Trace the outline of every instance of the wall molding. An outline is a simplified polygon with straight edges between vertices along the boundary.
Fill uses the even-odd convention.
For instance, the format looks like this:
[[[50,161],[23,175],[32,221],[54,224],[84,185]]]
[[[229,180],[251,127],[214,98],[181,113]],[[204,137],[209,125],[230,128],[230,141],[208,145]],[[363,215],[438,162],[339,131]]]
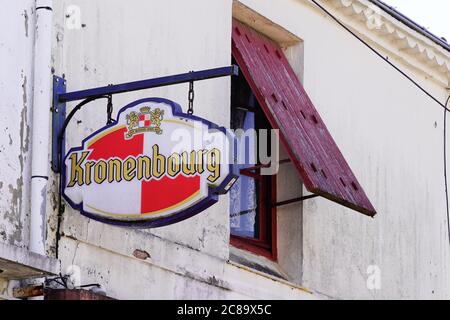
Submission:
[[[339,14],[338,18],[344,23],[355,31],[360,35],[386,50],[413,67],[425,73],[446,87],[450,87],[450,52],[424,35],[414,30],[390,15],[376,5],[367,0],[318,0],[323,6],[332,11]]]

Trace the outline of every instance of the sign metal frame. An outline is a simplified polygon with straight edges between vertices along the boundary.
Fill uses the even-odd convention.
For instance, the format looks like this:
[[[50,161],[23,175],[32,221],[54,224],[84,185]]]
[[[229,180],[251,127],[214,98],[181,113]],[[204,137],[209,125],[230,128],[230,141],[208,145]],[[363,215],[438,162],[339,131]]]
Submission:
[[[151,228],[169,225],[189,218],[205,210],[217,202],[219,195],[227,193],[230,187],[236,179],[236,175],[233,164],[228,164],[229,170],[229,174],[226,179],[221,182],[221,184],[214,188],[208,187],[208,193],[207,197],[196,204],[178,213],[162,218],[158,218],[154,220],[149,220],[131,221],[111,219],[100,217],[83,209],[83,201],[79,204],[74,203],[62,190],[62,196],[71,207],[77,210],[83,215],[91,219],[99,221],[104,223],[127,227],[138,228]],[[200,122],[208,127],[208,130],[214,130],[222,132],[224,135],[228,135],[227,129],[200,117],[184,113],[180,105],[172,101],[162,98],[146,98],[134,101],[122,108],[119,113],[117,118],[120,119],[120,115],[135,106],[144,103],[164,103],[170,106],[172,109],[173,116],[192,120]],[[68,151],[62,162],[62,168],[61,172],[62,178],[62,185],[65,186],[67,181],[65,162],[70,153],[78,151],[84,150],[86,142],[92,138],[118,125],[118,119],[116,121],[101,128],[83,139],[81,146],[72,148]]]
[[[67,80],[63,77],[53,76],[53,101],[51,110],[52,114],[52,170],[60,175],[59,206],[59,212],[62,213],[61,201],[62,197],[73,207],[78,209],[84,215],[90,218],[114,225],[142,228],[149,227],[156,227],[171,224],[188,218],[202,211],[216,203],[219,195],[228,191],[228,186],[232,183],[231,178],[222,182],[216,189],[208,188],[208,197],[179,214],[175,214],[161,219],[151,220],[145,221],[131,222],[100,218],[83,211],[80,206],[70,202],[68,198],[64,196],[65,172],[63,157],[65,154],[65,129],[75,113],[83,106],[97,99],[102,98],[116,94],[166,86],[184,83],[191,83],[198,81],[228,76],[237,76],[239,73],[239,68],[235,65],[185,73],[119,84],[93,88],[71,92],[67,92]],[[196,120],[208,125],[208,128],[214,128],[224,132],[225,129],[214,124],[204,119],[183,113],[180,106],[175,104],[170,104],[174,113]],[[66,103],[72,101],[78,101],[82,100],[79,104],[72,109],[68,116],[66,116]],[[108,127],[108,125],[96,131],[94,135]],[[145,98],[132,103],[127,106],[146,100]],[[230,164],[230,173],[234,170]],[[83,143],[87,139],[93,135],[83,139]]]
[[[67,81],[63,77],[53,76],[53,104],[51,109],[52,113],[52,170],[57,173],[61,173],[61,155],[64,154],[64,148],[65,142],[63,129],[67,126],[66,121],[66,103],[72,101],[85,100],[90,99],[94,100],[99,97],[123,93],[178,84],[205,80],[229,76],[237,76],[239,73],[239,67],[234,65],[179,74],[124,83],[93,88],[71,92],[66,92]]]

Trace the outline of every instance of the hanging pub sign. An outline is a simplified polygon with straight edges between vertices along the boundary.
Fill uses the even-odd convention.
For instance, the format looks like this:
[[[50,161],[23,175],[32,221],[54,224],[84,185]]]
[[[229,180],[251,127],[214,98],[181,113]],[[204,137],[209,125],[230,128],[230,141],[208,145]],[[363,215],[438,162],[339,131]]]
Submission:
[[[70,150],[65,156],[63,163],[63,196],[71,206],[87,217],[107,223],[138,227],[159,227],[180,221],[199,213],[217,202],[219,195],[227,192],[238,177],[234,173],[229,151],[232,145],[232,136],[227,130],[199,117],[183,113],[179,105],[171,101],[160,98],[148,98],[133,102],[121,109],[115,122],[102,128],[84,139],[81,146]]]

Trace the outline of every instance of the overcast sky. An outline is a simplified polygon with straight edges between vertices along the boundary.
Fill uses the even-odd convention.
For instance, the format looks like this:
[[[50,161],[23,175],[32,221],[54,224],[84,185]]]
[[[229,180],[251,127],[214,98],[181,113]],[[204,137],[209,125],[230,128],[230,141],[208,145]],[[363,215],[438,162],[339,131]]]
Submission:
[[[394,7],[401,12],[437,36],[446,38],[449,43],[450,41],[450,0],[384,0],[384,2]]]

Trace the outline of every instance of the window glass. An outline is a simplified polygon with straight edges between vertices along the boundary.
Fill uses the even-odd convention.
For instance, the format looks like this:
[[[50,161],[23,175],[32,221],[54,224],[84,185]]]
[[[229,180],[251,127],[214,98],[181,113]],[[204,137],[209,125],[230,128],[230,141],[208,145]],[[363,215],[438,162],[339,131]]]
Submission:
[[[238,236],[254,238],[258,237],[258,230],[257,226],[259,217],[257,213],[258,196],[256,179],[252,177],[241,174],[239,178],[230,191],[230,197],[231,201],[230,206],[231,213],[230,220],[231,233]],[[243,129],[244,131],[251,129],[255,129],[255,116],[254,112],[249,111],[242,109],[236,109],[232,114],[232,129]],[[245,144],[245,163],[239,163],[236,158],[238,173],[243,169],[253,167],[255,164],[251,156],[249,148],[253,144],[246,135],[236,136],[236,143],[241,146]],[[244,157],[239,157],[239,159],[244,159]]]
[[[260,175],[261,165],[258,160],[258,148],[260,144],[259,137],[260,130],[270,130],[271,126],[244,76],[241,72],[238,77],[232,77],[231,94],[231,128],[235,130],[235,146],[234,161],[239,174],[239,178],[230,191],[230,225],[231,241],[233,245],[263,255],[273,257],[272,244],[272,227],[274,222],[273,218],[274,212],[272,205],[276,188],[276,176]],[[270,139],[267,143],[269,155],[270,153]],[[267,132],[262,137],[267,140]]]

